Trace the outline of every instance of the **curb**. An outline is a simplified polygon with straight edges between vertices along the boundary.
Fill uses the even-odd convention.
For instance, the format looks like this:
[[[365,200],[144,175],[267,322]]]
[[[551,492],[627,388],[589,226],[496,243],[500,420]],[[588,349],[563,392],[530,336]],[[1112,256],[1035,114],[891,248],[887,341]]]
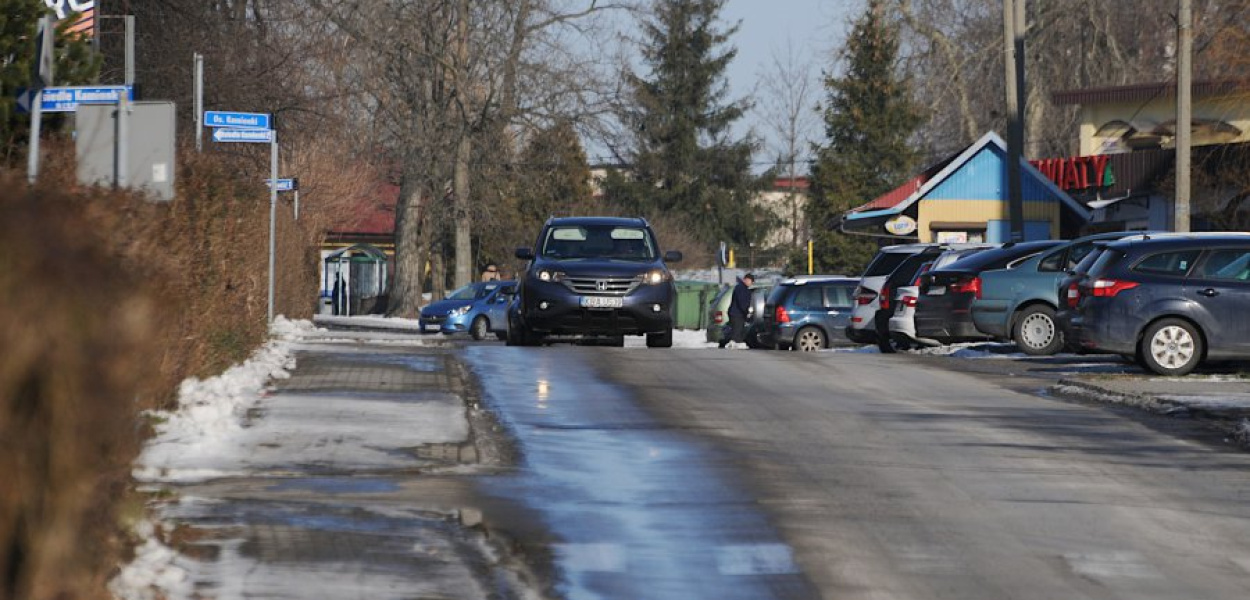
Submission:
[[[1245,449],[1250,449],[1250,418],[1234,417],[1215,411],[1194,407],[1175,401],[1158,398],[1148,394],[1136,394],[1113,391],[1101,386],[1077,379],[1063,379],[1046,390],[1053,395],[1082,400],[1108,403],[1137,408],[1155,414],[1166,416],[1181,416],[1201,419],[1227,436],[1228,440]]]

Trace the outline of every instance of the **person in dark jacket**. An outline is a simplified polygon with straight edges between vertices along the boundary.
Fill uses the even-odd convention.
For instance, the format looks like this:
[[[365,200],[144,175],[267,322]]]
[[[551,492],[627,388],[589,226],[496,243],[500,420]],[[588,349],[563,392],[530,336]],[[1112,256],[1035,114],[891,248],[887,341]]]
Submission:
[[[745,328],[752,302],[752,295],[750,287],[755,282],[753,273],[746,273],[738,282],[732,292],[731,302],[728,310],[730,335],[722,337],[719,343],[719,348],[725,348],[731,341],[735,343],[740,344],[744,342]]]

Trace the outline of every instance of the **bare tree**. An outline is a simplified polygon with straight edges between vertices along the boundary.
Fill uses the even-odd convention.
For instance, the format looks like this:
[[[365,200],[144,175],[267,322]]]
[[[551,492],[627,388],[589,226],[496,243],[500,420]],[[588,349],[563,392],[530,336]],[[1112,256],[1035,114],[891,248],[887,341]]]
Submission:
[[[790,181],[789,198],[791,244],[797,247],[806,236],[802,220],[803,208],[800,195],[796,191],[794,183],[798,176],[798,164],[806,162],[804,155],[819,137],[820,121],[814,94],[817,90],[812,62],[803,59],[788,38],[784,54],[774,49],[770,67],[761,73],[760,78],[763,88],[759,95],[761,102],[758,106],[764,122],[771,128],[770,148],[777,158],[777,167],[786,173]]]

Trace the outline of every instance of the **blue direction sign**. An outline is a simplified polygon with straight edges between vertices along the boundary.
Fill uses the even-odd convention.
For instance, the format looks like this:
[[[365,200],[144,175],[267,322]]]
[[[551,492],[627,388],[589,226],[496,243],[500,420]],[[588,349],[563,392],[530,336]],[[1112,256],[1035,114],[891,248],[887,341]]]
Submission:
[[[206,111],[204,115],[204,123],[205,127],[266,130],[270,129],[270,115],[259,113],[227,112],[223,111]]]
[[[42,112],[75,112],[78,106],[82,104],[114,104],[118,103],[124,91],[128,100],[133,100],[133,88],[129,86],[75,86],[73,87],[48,87],[43,89],[41,108]]]
[[[274,130],[244,129],[237,129],[221,128],[213,131],[212,138],[215,142],[269,143],[273,141]]]
[[[281,178],[276,180],[277,181],[276,190],[279,192],[283,192],[294,191],[298,189],[298,178]],[[270,180],[266,180],[267,184]]]

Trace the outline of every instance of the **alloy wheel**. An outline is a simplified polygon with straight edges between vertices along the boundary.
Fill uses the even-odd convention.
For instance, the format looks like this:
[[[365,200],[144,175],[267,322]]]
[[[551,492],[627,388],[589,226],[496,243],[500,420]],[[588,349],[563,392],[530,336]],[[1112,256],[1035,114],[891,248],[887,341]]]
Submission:
[[[1196,346],[1194,338],[1184,327],[1172,325],[1159,329],[1151,339],[1149,351],[1157,364],[1169,369],[1176,369],[1186,366],[1195,358]]]
[[[1021,324],[1021,336],[1023,343],[1031,348],[1044,348],[1054,340],[1056,329],[1054,320],[1046,314],[1040,313],[1034,313],[1027,316]]]

